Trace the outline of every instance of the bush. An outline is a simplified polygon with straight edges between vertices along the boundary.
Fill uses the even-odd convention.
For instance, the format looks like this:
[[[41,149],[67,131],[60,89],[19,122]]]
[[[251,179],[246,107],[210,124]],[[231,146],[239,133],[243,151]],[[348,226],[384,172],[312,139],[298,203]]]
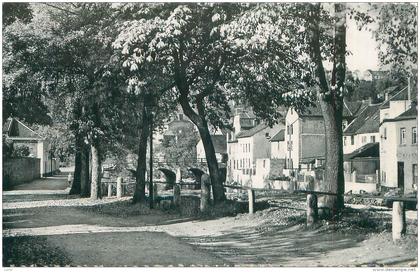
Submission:
[[[26,157],[30,155],[30,150],[28,146],[22,145],[18,145],[20,146],[15,147],[12,153],[12,157],[15,158]]]

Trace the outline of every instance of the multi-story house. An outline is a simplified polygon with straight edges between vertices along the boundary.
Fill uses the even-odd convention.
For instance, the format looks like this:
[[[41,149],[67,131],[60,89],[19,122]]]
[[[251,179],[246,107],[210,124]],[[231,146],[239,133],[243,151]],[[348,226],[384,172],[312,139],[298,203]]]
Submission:
[[[286,115],[286,131],[285,135],[286,147],[286,169],[307,169],[311,167],[311,165],[319,166],[323,163],[325,156],[325,134],[324,121],[319,103],[314,107],[310,107],[299,113],[292,108],[289,109]],[[343,127],[346,127],[354,118],[354,117],[360,109],[361,103],[353,103],[345,102],[343,110]]]
[[[242,131],[248,130],[254,127],[258,124],[255,117],[254,113],[241,107],[234,108],[232,119],[233,119],[232,130],[227,133],[227,151],[228,155],[227,172],[227,179],[230,181],[239,181],[239,176],[243,175],[242,174],[242,169],[243,168],[239,169],[239,161],[240,147],[238,143],[238,139],[236,137],[237,134]]]
[[[343,132],[343,153],[347,154],[351,153],[365,145],[371,143],[379,142],[379,116],[380,104],[368,105],[367,103],[358,113],[356,118],[347,125]]]
[[[417,163],[417,106],[410,105],[409,94],[406,100],[391,100],[381,109],[380,116],[381,121],[380,128],[381,137],[380,146],[380,153],[381,185],[387,187],[396,188],[400,188],[401,192],[408,193],[417,190],[417,180],[418,176]]]
[[[271,153],[271,144],[270,139],[279,132],[279,130],[284,129],[284,123],[281,122],[271,127],[265,124],[260,124],[251,129],[242,131],[236,135],[237,142],[235,159],[233,162],[233,170],[236,175],[233,176],[234,180],[242,182],[244,184],[253,185],[259,187],[263,186],[263,182],[267,175],[266,173],[269,168]],[[262,171],[257,171],[260,167]]]

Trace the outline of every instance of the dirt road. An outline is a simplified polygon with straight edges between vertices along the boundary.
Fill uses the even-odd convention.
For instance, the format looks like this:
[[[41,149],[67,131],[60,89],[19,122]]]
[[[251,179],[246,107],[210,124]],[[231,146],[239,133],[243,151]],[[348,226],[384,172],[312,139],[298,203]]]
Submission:
[[[131,204],[127,198],[118,201],[115,197],[96,201],[71,197],[64,193],[62,188],[44,193],[51,187],[35,185],[38,190],[27,190],[24,185],[18,190],[3,193],[3,262],[4,266],[34,264],[38,265],[105,266],[150,266],[154,265],[167,266],[193,266],[237,265],[246,266],[262,265],[269,266],[330,266],[399,265],[407,266],[416,262],[417,254],[417,228],[409,229],[407,237],[400,243],[393,244],[389,230],[389,215],[382,215],[378,220],[369,219],[373,214],[356,214],[348,218],[356,218],[350,227],[346,225],[326,225],[313,229],[306,229],[304,225],[304,202],[283,197],[268,209],[252,214],[240,214],[232,217],[208,218],[182,216],[178,213],[156,209],[151,211],[147,207]],[[366,234],[365,230],[368,223],[375,224],[376,233]],[[35,188],[30,183],[28,188]]]

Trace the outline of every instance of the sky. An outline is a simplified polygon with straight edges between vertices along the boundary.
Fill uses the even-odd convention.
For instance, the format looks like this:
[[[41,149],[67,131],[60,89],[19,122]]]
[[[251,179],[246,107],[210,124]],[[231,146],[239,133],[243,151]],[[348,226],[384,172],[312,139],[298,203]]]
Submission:
[[[377,70],[381,67],[379,62],[377,46],[378,44],[373,36],[373,32],[366,29],[358,30],[356,21],[347,16],[347,32],[346,34],[347,50],[353,54],[346,57],[347,66],[351,71],[358,70],[362,72],[368,69]],[[367,3],[349,3],[348,6],[376,18],[378,12]],[[372,23],[367,26],[374,30],[378,27],[376,23]]]
[[[373,36],[373,33],[368,31],[364,29],[360,31],[357,28],[356,22],[353,20],[347,20],[347,34],[346,32],[347,49],[353,54],[346,57],[347,66],[351,71],[358,70],[362,72],[368,69],[377,70],[379,69],[379,61],[378,56],[377,43]]]

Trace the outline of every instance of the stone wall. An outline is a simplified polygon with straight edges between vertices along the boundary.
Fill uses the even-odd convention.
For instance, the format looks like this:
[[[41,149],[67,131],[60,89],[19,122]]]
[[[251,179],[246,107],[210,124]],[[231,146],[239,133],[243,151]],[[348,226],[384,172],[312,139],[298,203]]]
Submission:
[[[10,188],[12,186],[17,185],[23,183],[32,181],[32,180],[40,177],[40,158],[17,158],[15,159],[10,159],[3,162],[3,188],[6,189]]]

